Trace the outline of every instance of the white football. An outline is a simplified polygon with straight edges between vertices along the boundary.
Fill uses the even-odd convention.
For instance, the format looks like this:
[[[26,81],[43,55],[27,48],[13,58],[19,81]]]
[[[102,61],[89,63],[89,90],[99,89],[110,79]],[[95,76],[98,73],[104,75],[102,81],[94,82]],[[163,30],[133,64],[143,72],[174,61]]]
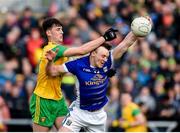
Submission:
[[[132,22],[131,25],[131,29],[133,33],[137,36],[142,37],[146,36],[150,33],[152,26],[151,22],[146,18],[144,17],[137,17],[139,18],[135,18]]]

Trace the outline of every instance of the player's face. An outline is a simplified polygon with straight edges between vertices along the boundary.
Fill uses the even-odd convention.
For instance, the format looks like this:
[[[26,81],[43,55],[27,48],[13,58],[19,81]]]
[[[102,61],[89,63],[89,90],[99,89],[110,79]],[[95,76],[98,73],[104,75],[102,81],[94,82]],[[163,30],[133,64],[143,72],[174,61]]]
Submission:
[[[122,94],[121,97],[121,104],[122,106],[126,106],[131,100],[131,98],[129,94]]]
[[[94,60],[95,62],[94,63],[96,67],[101,68],[102,68],[105,63],[107,60],[109,56],[109,52],[106,48],[102,47],[100,47],[94,51],[95,53]]]
[[[52,28],[48,30],[48,36],[50,39],[50,41],[57,43],[62,43],[63,41],[63,33],[62,26],[58,26],[54,25],[53,26]]]

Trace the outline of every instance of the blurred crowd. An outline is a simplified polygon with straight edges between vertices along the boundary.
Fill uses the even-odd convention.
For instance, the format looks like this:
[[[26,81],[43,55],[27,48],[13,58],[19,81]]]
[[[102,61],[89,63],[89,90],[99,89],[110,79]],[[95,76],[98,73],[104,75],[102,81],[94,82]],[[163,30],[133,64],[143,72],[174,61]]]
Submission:
[[[108,95],[110,100],[106,108],[108,115],[108,120],[107,129],[112,132],[113,122],[121,116],[120,94],[124,91],[128,92],[132,97],[134,102],[138,104],[148,120],[171,120],[180,121],[180,0],[73,0],[65,1],[61,0],[63,4],[54,0],[49,6],[48,10],[37,17],[36,12],[33,11],[31,7],[25,7],[23,11],[19,12],[13,10],[9,10],[6,15],[6,19],[0,27],[0,119],[6,120],[16,118],[30,118],[29,109],[29,100],[34,88],[36,84],[36,73],[43,46],[47,43],[41,28],[41,24],[44,19],[48,17],[56,17],[62,22],[64,34],[64,45],[68,47],[77,46],[81,45],[86,42],[95,39],[101,35],[110,27],[114,27],[119,30],[118,37],[114,40],[110,42],[114,48],[125,36],[130,30],[130,25],[134,17],[148,15],[152,18],[153,24],[152,32],[145,38],[140,39],[123,55],[121,59],[115,61],[114,66],[116,69],[116,75],[110,79]],[[69,104],[75,97],[74,89],[75,79],[70,73],[63,78],[62,89]],[[0,122],[0,131],[8,131],[7,127]]]

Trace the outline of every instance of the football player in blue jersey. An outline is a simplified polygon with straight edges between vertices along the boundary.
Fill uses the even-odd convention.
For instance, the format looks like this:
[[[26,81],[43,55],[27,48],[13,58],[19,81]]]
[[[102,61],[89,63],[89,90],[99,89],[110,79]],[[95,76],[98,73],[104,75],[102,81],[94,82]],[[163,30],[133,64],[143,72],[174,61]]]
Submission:
[[[61,73],[69,72],[73,74],[77,77],[77,97],[75,101],[70,105],[69,109],[69,113],[66,117],[63,122],[63,127],[59,130],[63,132],[68,131],[79,132],[82,127],[85,131],[92,132],[101,132],[105,131],[106,120],[107,116],[103,108],[108,101],[106,94],[108,84],[109,80],[108,76],[108,71],[112,68],[113,60],[120,58],[123,53],[135,42],[136,42],[137,38],[131,31],[128,34],[122,42],[112,50],[110,50],[110,46],[107,44],[102,45],[98,48],[93,51],[88,55],[72,61],[70,61],[62,65],[53,65],[53,59],[57,53],[49,50],[46,54],[46,57],[49,61],[46,69],[49,76],[57,76]]]

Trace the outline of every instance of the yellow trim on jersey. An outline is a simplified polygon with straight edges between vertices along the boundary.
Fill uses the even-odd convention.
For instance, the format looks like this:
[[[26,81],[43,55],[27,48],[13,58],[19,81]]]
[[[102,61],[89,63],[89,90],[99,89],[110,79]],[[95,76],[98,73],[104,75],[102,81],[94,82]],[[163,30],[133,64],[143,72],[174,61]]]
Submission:
[[[34,122],[37,123],[39,122],[40,110],[40,97],[38,96],[36,96],[36,104],[35,117]]]

